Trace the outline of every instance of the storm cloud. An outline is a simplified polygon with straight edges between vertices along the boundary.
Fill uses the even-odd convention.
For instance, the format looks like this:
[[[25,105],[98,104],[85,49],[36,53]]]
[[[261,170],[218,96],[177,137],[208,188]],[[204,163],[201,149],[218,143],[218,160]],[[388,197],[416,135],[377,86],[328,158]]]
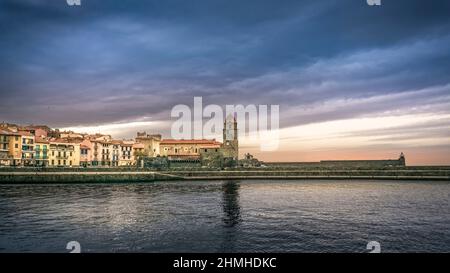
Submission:
[[[281,111],[280,125],[285,128],[344,119],[397,115],[450,114],[450,2],[445,0],[428,1],[412,0],[383,1],[380,7],[368,6],[365,0],[285,1],[253,0],[131,1],[109,0],[82,0],[82,6],[69,7],[64,0],[2,0],[0,4],[0,120],[19,123],[43,123],[55,127],[88,126],[143,120],[162,122],[169,120],[171,107],[181,103],[192,105],[194,96],[202,96],[205,104],[279,104]],[[432,132],[433,135],[449,136],[449,122]]]

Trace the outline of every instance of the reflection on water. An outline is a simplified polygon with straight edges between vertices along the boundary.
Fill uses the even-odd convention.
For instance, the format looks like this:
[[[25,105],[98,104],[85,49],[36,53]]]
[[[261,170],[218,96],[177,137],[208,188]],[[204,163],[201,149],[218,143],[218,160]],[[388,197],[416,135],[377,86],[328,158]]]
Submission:
[[[450,183],[444,182],[357,181],[225,181],[167,182],[140,184],[25,185],[0,185],[0,252],[66,252],[66,242],[79,241],[84,252],[364,252],[368,241],[379,241],[383,252],[450,252],[450,206],[449,201]]]
[[[223,210],[224,214],[223,221],[226,227],[232,227],[240,222],[240,217],[239,194],[239,183],[235,181],[228,181],[223,183],[222,190],[223,188]]]

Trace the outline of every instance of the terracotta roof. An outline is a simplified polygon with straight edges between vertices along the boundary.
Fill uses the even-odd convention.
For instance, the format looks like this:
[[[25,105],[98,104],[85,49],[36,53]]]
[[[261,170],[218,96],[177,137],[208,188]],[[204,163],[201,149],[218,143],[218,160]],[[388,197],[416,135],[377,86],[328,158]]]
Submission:
[[[78,140],[74,140],[59,138],[52,138],[48,140],[50,141],[48,142],[53,143],[63,143],[74,144],[78,144],[81,142]]]
[[[94,139],[89,140],[93,143],[107,144],[111,144],[111,143],[110,141],[100,140]]]
[[[20,135],[19,133],[15,132],[12,131],[6,128],[4,129],[0,129],[0,134],[5,135]]]
[[[39,137],[35,137],[35,142],[38,143],[49,143],[49,141],[47,139]]]
[[[180,144],[193,144],[212,145],[221,145],[221,143],[216,141],[215,139],[210,140],[206,139],[184,139],[180,140],[170,139],[165,139],[160,142],[160,145]]]
[[[91,149],[89,146],[82,144],[80,146],[81,149]]]
[[[202,148],[220,148],[221,146],[221,144],[202,144]]]
[[[168,155],[168,157],[173,158],[179,158],[190,159],[188,158],[196,159],[200,158],[200,155],[196,155],[180,154],[172,154]]]
[[[138,148],[143,149],[145,147],[144,144],[140,143],[135,143],[134,145],[133,143],[133,148],[137,148],[140,149]]]
[[[24,136],[33,136],[30,132],[26,131],[18,131],[18,134]]]
[[[133,141],[122,141],[121,145],[124,146],[132,146],[136,143]]]

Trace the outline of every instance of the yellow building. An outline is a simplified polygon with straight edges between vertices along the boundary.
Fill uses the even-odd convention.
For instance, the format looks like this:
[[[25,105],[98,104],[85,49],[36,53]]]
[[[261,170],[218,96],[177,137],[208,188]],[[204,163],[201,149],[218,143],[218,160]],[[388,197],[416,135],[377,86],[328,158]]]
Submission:
[[[0,129],[0,165],[7,166],[13,166],[20,165],[21,161],[21,153],[22,155],[21,148],[22,150],[21,143],[21,137],[18,133],[11,130],[7,128],[2,128],[4,129]]]
[[[145,155],[144,148],[144,144],[140,143],[134,143],[132,146],[134,161],[134,165],[142,166],[143,163],[142,159]]]
[[[11,137],[8,131],[4,130],[0,130],[0,164],[1,166],[5,166],[10,165],[9,147],[10,137]]]
[[[111,166],[111,144],[109,141],[105,140],[92,140],[92,166]]]
[[[218,152],[221,147],[221,143],[213,139],[211,140],[204,139],[200,140],[193,139],[189,140],[183,140],[165,139],[160,142],[160,150],[161,156],[166,156],[172,159],[199,159],[201,150],[210,150]]]
[[[159,155],[160,155],[160,146],[161,138],[162,138],[160,134],[153,134],[155,135],[146,134],[146,132],[138,132],[137,135],[136,139],[135,139],[137,143],[140,143],[144,145],[144,152],[145,156],[151,157],[155,157]]]
[[[113,166],[114,167],[119,166],[119,162],[121,153],[121,141],[117,140],[112,140],[111,143],[111,150],[110,148],[111,154],[110,153],[111,162],[111,166]]]
[[[135,165],[135,159],[133,151],[133,147],[134,141],[127,141],[125,140],[121,142],[120,147],[119,162],[119,166],[128,166]]]
[[[80,142],[70,141],[66,139],[49,139],[49,166],[58,167],[70,167],[74,166],[75,167],[80,166]]]

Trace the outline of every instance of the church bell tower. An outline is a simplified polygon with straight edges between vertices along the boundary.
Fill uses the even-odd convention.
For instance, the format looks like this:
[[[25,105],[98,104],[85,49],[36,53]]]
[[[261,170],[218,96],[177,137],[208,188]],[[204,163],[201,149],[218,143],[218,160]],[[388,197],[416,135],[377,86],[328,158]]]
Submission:
[[[236,117],[230,114],[231,115],[228,115],[224,122],[223,135],[223,144],[224,156],[226,157],[230,157],[237,161],[238,159],[238,133],[237,122]]]

